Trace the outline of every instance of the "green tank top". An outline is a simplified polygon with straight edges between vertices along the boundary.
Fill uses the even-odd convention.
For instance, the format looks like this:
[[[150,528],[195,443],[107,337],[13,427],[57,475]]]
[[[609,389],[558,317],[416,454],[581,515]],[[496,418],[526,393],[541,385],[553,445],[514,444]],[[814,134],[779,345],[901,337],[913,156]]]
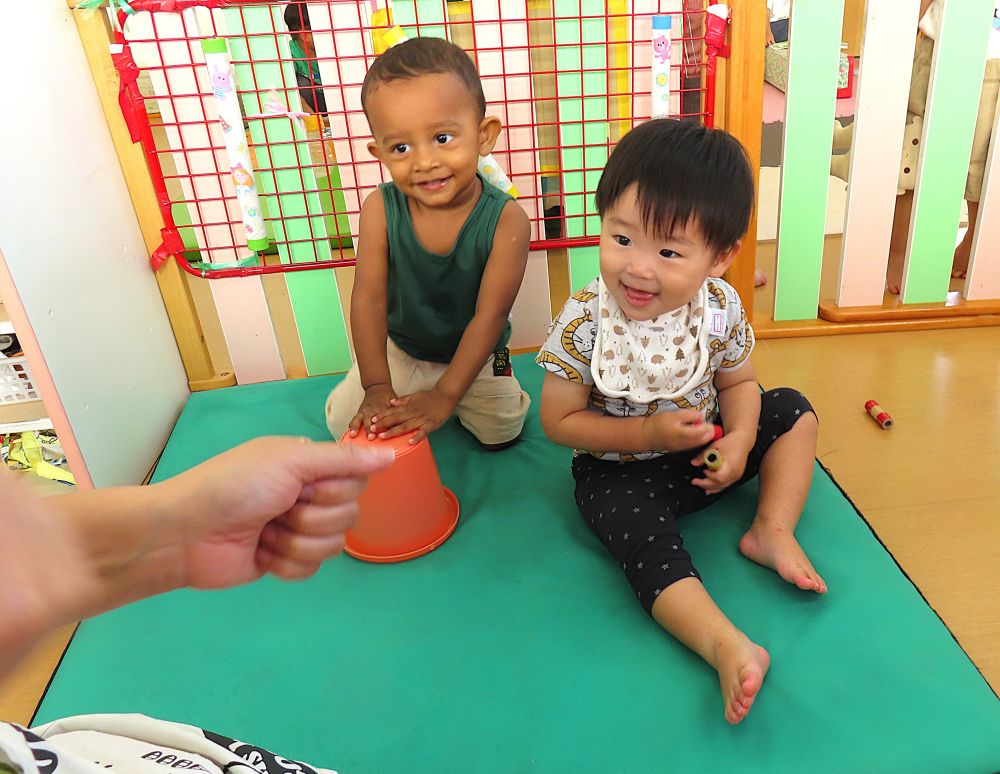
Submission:
[[[452,250],[442,255],[430,252],[422,247],[415,234],[405,197],[392,182],[380,185],[386,215],[388,248],[388,334],[403,351],[420,360],[443,363],[451,361],[467,326],[474,314],[484,269],[492,249],[495,230],[502,210],[511,197],[480,178],[483,188],[479,199],[461,229]],[[511,326],[508,319],[494,350],[504,347],[509,339]]]

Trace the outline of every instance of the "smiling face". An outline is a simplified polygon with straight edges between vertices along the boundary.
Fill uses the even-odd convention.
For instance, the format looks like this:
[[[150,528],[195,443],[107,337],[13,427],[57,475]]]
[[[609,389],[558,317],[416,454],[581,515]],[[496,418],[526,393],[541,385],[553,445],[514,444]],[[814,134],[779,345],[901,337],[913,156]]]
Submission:
[[[387,167],[394,183],[413,203],[430,208],[447,208],[460,206],[480,192],[476,173],[479,156],[491,152],[500,128],[499,120],[488,116],[480,120],[476,104],[462,80],[451,73],[433,73],[381,83],[368,96],[366,110],[374,138],[368,150]]]
[[[707,246],[696,224],[689,220],[684,228],[676,228],[669,237],[658,236],[645,228],[633,184],[603,215],[600,242],[600,271],[608,290],[628,317],[634,320],[650,320],[689,303],[707,278],[721,276],[733,261],[740,243],[721,254]]]

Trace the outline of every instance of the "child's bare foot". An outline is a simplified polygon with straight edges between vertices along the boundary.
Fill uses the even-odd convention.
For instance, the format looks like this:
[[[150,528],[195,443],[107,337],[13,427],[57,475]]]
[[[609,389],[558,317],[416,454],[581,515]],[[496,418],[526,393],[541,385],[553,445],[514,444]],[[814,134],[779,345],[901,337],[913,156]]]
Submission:
[[[886,287],[889,293],[897,296],[901,291],[901,287],[903,264],[903,256],[890,254],[887,270]],[[968,253],[963,256],[960,252],[956,252],[951,273],[952,278],[966,279],[969,259]]]
[[[890,253],[887,267],[886,286],[888,292],[894,295],[899,295],[901,291],[901,287],[904,258],[902,254]]]
[[[718,672],[725,709],[725,719],[731,724],[737,724],[746,717],[759,691],[770,664],[769,654],[764,648],[752,642],[739,632],[738,636],[721,642],[716,647],[714,665]]]
[[[795,538],[793,533],[785,527],[767,525],[756,521],[740,540],[739,549],[746,557],[759,564],[773,569],[785,580],[803,590],[811,590],[821,594],[826,593],[827,585],[814,568]]]
[[[951,272],[951,277],[965,279],[967,275],[968,267],[970,256],[968,252],[962,249],[965,245],[964,244],[956,251]]]

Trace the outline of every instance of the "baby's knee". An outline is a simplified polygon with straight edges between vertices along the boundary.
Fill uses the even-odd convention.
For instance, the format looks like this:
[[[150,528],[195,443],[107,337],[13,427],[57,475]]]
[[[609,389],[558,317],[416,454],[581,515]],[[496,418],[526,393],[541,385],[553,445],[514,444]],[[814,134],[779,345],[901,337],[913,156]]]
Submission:
[[[635,552],[630,562],[623,562],[623,569],[638,600],[647,612],[652,614],[652,607],[661,593],[672,584],[686,578],[695,578],[700,580],[700,576],[693,564],[690,555],[681,546],[679,542],[668,538],[662,540],[662,546],[656,546],[656,541],[648,542],[643,550]]]
[[[812,410],[808,412],[803,412],[794,423],[792,427],[792,432],[800,433],[804,435],[818,436],[818,418]]]
[[[499,450],[512,445],[520,439],[530,404],[530,398],[511,377],[495,377],[488,380],[480,379],[475,382],[463,398],[456,411],[461,424],[488,450]]]
[[[762,395],[761,415],[765,418],[772,418],[789,429],[802,423],[804,427],[818,424],[818,417],[814,408],[808,399],[796,389],[787,387],[781,387],[765,391]]]

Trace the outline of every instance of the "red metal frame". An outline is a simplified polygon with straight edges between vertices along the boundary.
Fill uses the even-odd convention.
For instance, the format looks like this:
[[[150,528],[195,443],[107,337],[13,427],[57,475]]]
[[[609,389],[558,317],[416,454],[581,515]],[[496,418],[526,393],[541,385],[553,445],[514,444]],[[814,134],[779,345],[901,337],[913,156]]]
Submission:
[[[155,268],[172,256],[176,257],[181,267],[192,275],[211,279],[330,268],[353,265],[355,261],[334,238],[333,249],[339,250],[341,259],[283,264],[201,269],[191,265],[184,257],[184,247],[179,227],[175,223],[172,209],[175,204],[187,205],[192,221],[189,228],[196,229],[227,224],[233,236],[233,245],[237,244],[235,235],[242,225],[233,221],[225,224],[201,222],[199,205],[213,200],[195,198],[188,200],[171,195],[170,191],[184,175],[166,172],[160,157],[179,152],[186,154],[218,150],[214,148],[185,148],[180,151],[158,145],[149,114],[155,111],[156,98],[143,96],[139,87],[140,70],[133,59],[129,44],[122,31],[128,17],[127,12],[119,11],[115,40],[120,49],[111,54],[121,78],[119,101],[133,141],[142,143],[153,185],[165,225],[162,231],[163,243],[150,259]],[[480,46],[476,37],[477,23],[470,4],[468,18],[448,19],[447,0],[438,0],[445,5],[446,26],[459,35],[463,32],[460,28],[467,27],[466,36],[471,32],[472,50],[481,56],[496,51],[503,65],[503,102],[507,106],[532,102],[536,105],[535,119],[528,124],[516,124],[504,128],[511,131],[529,129],[536,146],[530,149],[512,148],[510,152],[533,151],[532,158],[537,159],[542,152],[559,150],[558,143],[543,145],[539,135],[549,127],[558,127],[560,99],[555,69],[538,69],[534,62],[528,73],[507,73],[505,53],[513,49],[504,45],[504,22],[515,21],[529,24],[566,22],[564,17],[529,15],[527,19],[501,20],[499,46]],[[565,195],[561,189],[557,194],[541,193],[536,221],[538,238],[532,241],[531,248],[539,250],[597,245],[597,234],[574,238],[558,237],[545,238],[546,221],[553,218],[545,216],[545,201],[556,197],[565,213]],[[129,0],[134,11],[175,12],[192,7],[220,8],[224,6],[285,5],[271,0]],[[616,91],[613,76],[608,78],[607,100],[636,96],[635,78],[636,70],[631,66],[611,66],[611,48],[624,42],[610,39],[605,43],[608,53],[608,73],[627,71],[630,86],[627,94]],[[346,71],[352,60],[356,66],[363,57],[355,55],[334,58],[341,84],[325,90],[328,101],[334,89],[342,96],[344,87],[360,86],[360,78],[348,79]],[[374,159],[354,158],[347,160],[333,159],[332,149],[327,141],[321,141],[323,165],[378,164]],[[525,75],[528,86],[528,94],[511,96],[507,92],[507,75]],[[512,48],[530,56],[541,48],[551,50],[554,58],[556,44],[529,42]],[[674,63],[673,67],[682,68],[682,76],[705,69],[705,60],[703,56],[697,61],[690,60]],[[519,174],[529,174],[538,179],[538,189],[542,190],[541,178],[556,176],[560,173],[538,168],[533,162],[529,173],[518,169]],[[601,14],[580,17],[581,40],[584,19],[604,19],[610,32],[612,22],[622,17],[607,11]],[[555,89],[552,97],[539,97],[536,93],[539,77],[548,78]],[[684,50],[703,49],[704,36],[689,35],[682,39]],[[543,121],[537,118],[537,110],[547,101],[554,110],[556,120]],[[335,195],[353,189],[330,186],[309,192],[326,194],[331,202],[335,201]],[[257,83],[255,74],[253,84],[241,84],[241,91],[267,92],[267,87]],[[607,124],[628,120],[639,122],[648,119],[649,115],[632,115],[630,119],[612,117],[609,113]],[[682,115],[711,122],[711,110]],[[343,31],[361,32],[368,36],[372,30],[362,22]],[[338,113],[357,124],[360,117],[353,112],[349,116],[342,101]],[[684,10],[683,17],[689,23],[680,28],[688,32],[692,16],[705,12]],[[415,24],[418,31],[429,26],[439,26],[439,21],[425,22],[418,17]],[[635,17],[626,15],[629,20],[629,38],[635,39]],[[583,78],[590,70],[582,66],[579,70],[559,70],[560,74],[579,72]],[[372,58],[366,45],[363,65],[365,70]],[[171,100],[201,96],[193,94],[173,94]],[[595,171],[593,166],[578,170],[559,170],[563,173]],[[367,139],[367,135],[334,139],[355,141]],[[565,235],[566,214],[557,216]],[[334,217],[358,213],[337,211],[328,214]],[[279,201],[272,197],[278,204],[278,212],[270,214],[277,218],[283,217]],[[328,113],[338,112],[338,106],[328,102]],[[283,169],[298,169],[303,176],[303,190],[305,186],[304,166]],[[288,35],[284,30],[273,30],[273,36]],[[708,83],[707,95],[712,93],[714,84]],[[295,84],[282,84],[283,88],[296,88]],[[153,41],[159,48],[164,41],[157,39]],[[193,178],[188,174],[189,182],[193,189]],[[179,129],[186,124],[179,123],[174,127]],[[358,67],[353,67],[350,72],[358,72]],[[698,93],[707,91],[699,86]],[[594,191],[588,191],[585,195],[592,196]],[[281,167],[267,171],[281,171]],[[154,110],[148,109],[152,101]]]

